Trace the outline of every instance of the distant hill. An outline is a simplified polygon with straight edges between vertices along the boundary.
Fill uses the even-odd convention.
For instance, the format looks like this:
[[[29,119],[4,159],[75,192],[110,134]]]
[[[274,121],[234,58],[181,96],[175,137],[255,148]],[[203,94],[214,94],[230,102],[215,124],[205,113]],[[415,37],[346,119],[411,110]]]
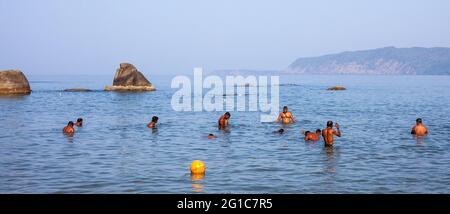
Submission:
[[[298,74],[370,74],[393,75],[450,75],[450,48],[422,48],[418,47],[412,48],[403,48],[388,47],[378,49],[370,50],[347,52],[317,57],[299,58],[281,73]]]

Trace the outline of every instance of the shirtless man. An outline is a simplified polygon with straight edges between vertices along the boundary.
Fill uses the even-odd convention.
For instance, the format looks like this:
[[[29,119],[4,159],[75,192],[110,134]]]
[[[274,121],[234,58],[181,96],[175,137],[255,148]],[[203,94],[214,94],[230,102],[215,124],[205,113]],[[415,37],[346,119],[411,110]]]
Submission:
[[[229,125],[229,120],[230,116],[231,116],[229,112],[226,112],[225,114],[220,117],[218,121],[218,125],[219,129],[223,129]]]
[[[69,121],[67,127],[66,125],[63,129],[63,133],[71,135],[74,134],[75,130],[74,128],[74,124],[73,121]]]
[[[78,118],[76,124],[75,122],[75,126],[80,127],[82,127],[83,119],[82,118]]]
[[[413,128],[412,126],[411,134],[415,135],[419,137],[419,136],[423,136],[428,134],[428,129],[423,125],[422,120],[423,119],[419,118],[417,119],[416,120],[416,124]]]
[[[327,123],[327,127],[323,130],[322,131],[322,136],[325,143],[325,146],[332,146],[334,141],[334,135],[341,137],[341,133],[339,129],[339,125],[340,124],[336,123],[336,127],[337,131],[333,129],[333,123],[332,121],[328,121]]]
[[[280,122],[280,119],[284,124],[288,124],[292,122],[291,121],[294,123],[296,123],[296,121],[291,112],[288,111],[288,107],[286,106],[283,107],[283,112],[280,113],[276,121],[279,122]]]
[[[153,120],[149,123],[147,125],[148,128],[155,128],[159,118],[157,116],[153,116],[152,119]]]
[[[307,131],[305,132],[305,136],[304,140],[307,141],[319,141],[320,139],[321,130],[319,129],[317,129],[315,133],[309,132],[311,131]]]

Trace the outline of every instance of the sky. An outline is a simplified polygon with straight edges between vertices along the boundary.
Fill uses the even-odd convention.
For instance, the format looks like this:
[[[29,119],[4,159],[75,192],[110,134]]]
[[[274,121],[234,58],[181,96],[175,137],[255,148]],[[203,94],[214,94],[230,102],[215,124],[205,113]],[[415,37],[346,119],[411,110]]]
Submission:
[[[282,0],[275,1],[255,0],[162,0],[158,1],[144,0],[0,0],[0,70],[13,69],[20,69],[26,74],[113,74],[121,62],[130,62],[146,74],[191,74],[194,67],[203,67],[206,71],[229,69],[282,70],[299,57],[317,56],[346,51],[371,49],[389,46],[404,47],[450,47],[450,0],[312,0],[308,1]]]

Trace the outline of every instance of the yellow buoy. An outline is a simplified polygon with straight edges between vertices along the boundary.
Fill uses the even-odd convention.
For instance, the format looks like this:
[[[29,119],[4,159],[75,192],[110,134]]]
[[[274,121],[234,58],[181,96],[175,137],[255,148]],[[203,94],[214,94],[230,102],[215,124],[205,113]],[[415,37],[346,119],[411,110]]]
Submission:
[[[205,165],[202,161],[198,160],[196,160],[191,163],[190,168],[191,174],[204,174],[205,172]]]

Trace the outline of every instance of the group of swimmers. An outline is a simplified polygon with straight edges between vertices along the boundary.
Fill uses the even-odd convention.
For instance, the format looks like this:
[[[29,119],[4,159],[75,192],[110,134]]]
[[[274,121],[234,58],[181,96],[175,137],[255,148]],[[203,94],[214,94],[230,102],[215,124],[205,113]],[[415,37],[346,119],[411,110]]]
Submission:
[[[339,124],[332,121],[328,121],[326,128],[322,130],[318,129],[314,132],[307,131],[303,133],[305,141],[320,141],[321,135],[325,146],[332,146],[334,142],[334,136],[341,137],[341,133]],[[297,123],[292,113],[289,111],[287,106],[284,106],[282,111],[276,120],[276,122],[280,122],[280,121],[284,124]],[[428,130],[423,123],[421,118],[416,119],[416,125],[411,128],[411,134],[419,137],[424,136],[428,134]],[[62,131],[66,134],[73,135],[75,131],[74,126],[82,127],[83,120],[82,118],[78,118],[76,123],[73,123],[73,121],[69,121],[68,125]],[[218,121],[218,126],[219,130],[223,130],[229,126],[229,120],[232,115],[228,112],[227,112],[221,116]],[[147,124],[147,127],[152,129],[156,127],[159,118],[157,116],[153,116],[151,122]],[[209,134],[207,139],[211,139],[218,138],[214,134]],[[277,131],[280,135],[284,133],[284,128]]]

